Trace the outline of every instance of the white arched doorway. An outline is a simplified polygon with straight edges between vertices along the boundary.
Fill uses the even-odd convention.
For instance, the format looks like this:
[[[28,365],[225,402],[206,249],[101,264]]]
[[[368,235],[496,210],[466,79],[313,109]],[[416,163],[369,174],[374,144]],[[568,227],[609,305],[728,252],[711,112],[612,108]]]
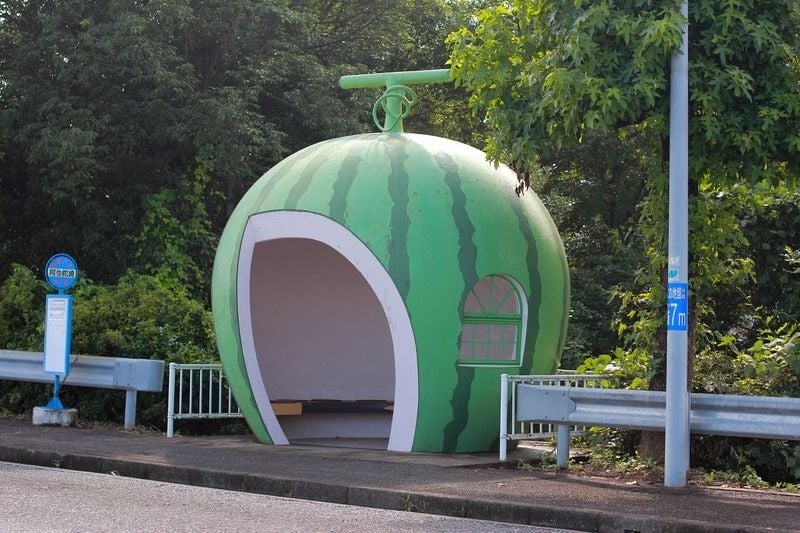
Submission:
[[[277,211],[252,215],[244,230],[238,268],[238,303],[239,325],[246,367],[256,403],[274,443],[281,444],[304,438],[389,438],[388,449],[411,451],[417,414],[417,368],[414,338],[405,305],[388,273],[364,243],[343,226],[319,214],[293,211]],[[302,415],[276,416],[273,401],[302,401],[307,409]],[[379,408],[381,403],[393,405],[393,411]]]

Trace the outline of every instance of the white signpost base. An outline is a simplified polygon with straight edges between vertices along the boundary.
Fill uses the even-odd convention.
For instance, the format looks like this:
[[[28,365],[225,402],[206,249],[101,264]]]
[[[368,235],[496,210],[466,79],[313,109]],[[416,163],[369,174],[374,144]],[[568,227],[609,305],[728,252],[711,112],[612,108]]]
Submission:
[[[32,421],[33,425],[71,427],[77,424],[78,413],[77,409],[53,409],[46,407],[33,407],[33,417]]]

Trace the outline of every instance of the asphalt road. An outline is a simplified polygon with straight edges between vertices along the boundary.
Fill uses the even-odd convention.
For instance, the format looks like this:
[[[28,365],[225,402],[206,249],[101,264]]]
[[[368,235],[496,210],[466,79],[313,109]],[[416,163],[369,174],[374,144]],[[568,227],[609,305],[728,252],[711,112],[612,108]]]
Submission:
[[[377,509],[292,499],[143,480],[117,476],[38,467],[0,462],[0,528],[5,532],[144,531],[212,531],[307,532],[314,531],[337,532],[419,531],[432,532],[548,532],[565,531],[459,518]]]

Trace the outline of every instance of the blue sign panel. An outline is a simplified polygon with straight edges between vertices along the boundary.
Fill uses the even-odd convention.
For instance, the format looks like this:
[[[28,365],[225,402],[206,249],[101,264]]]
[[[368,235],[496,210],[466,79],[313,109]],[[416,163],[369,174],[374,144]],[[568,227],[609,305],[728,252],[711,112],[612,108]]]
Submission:
[[[671,282],[667,284],[667,331],[686,331],[688,320],[688,283]]]
[[[45,277],[49,284],[55,289],[61,291],[67,290],[74,286],[77,281],[78,275],[78,269],[76,261],[70,256],[66,254],[60,253],[50,258],[47,263],[45,269]]]

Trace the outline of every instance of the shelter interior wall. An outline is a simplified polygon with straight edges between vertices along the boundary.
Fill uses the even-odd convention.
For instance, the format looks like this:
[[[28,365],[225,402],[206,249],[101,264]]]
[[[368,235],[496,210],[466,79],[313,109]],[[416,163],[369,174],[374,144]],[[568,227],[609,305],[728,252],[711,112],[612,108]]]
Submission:
[[[327,244],[309,239],[285,238],[258,243],[254,250],[251,272],[251,312],[256,352],[267,393],[271,400],[308,400],[317,399],[362,400],[368,399],[393,401],[395,384],[392,340],[386,316],[376,296],[364,278],[346,258]]]

